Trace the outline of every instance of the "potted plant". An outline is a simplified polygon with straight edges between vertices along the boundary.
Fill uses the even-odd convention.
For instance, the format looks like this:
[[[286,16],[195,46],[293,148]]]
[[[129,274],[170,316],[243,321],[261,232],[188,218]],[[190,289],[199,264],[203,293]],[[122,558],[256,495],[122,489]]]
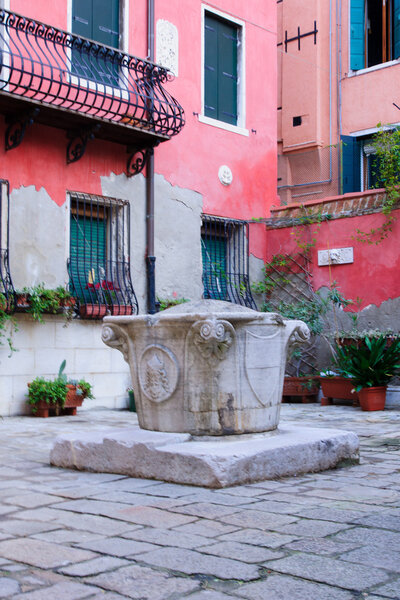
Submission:
[[[297,396],[301,398],[302,403],[308,403],[316,400],[319,389],[319,381],[315,376],[309,375],[300,375],[296,377],[285,376],[283,390],[283,401],[286,401],[288,397]]]
[[[22,292],[17,292],[17,309],[30,313],[35,320],[44,323],[43,314],[51,314],[64,313],[67,318],[71,317],[75,303],[75,299],[64,287],[60,286],[55,289],[47,289],[43,282],[35,286],[23,288]]]
[[[54,380],[48,380],[42,377],[38,377],[28,384],[28,397],[27,402],[32,408],[32,413],[39,417],[49,417],[49,412],[53,412],[57,415],[62,413],[66,414],[75,415],[77,407],[82,405],[84,398],[93,398],[92,387],[88,382],[83,379],[76,381],[68,379],[64,372],[66,362],[65,360],[61,363],[58,375]]]
[[[354,407],[359,405],[358,394],[354,388],[354,383],[353,379],[329,370],[321,373],[319,379],[322,392],[321,403],[322,406],[326,406],[333,403],[333,399],[351,400]]]
[[[355,390],[359,393],[360,406],[364,410],[384,410],[387,384],[400,367],[400,339],[396,338],[388,346],[386,334],[378,337],[365,337],[362,344],[337,346],[335,364],[343,375],[353,380]]]

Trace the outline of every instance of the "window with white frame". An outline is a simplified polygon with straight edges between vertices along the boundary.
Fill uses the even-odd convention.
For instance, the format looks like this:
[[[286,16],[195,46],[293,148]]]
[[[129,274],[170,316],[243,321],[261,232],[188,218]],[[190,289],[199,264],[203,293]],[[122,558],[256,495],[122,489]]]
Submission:
[[[234,127],[244,127],[244,25],[239,21],[225,18],[221,13],[204,8],[203,17],[203,117]]]

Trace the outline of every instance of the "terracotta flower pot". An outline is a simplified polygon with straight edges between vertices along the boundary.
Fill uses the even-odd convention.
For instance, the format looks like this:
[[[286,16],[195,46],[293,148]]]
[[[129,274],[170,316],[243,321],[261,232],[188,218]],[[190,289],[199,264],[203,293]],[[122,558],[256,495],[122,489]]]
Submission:
[[[284,377],[283,394],[283,402],[290,396],[300,396],[302,401],[304,403],[315,401],[319,390],[319,386],[317,378],[305,376],[303,377]]]
[[[82,318],[93,319],[102,319],[106,314],[107,310],[107,306],[104,304],[84,304],[79,307],[79,313]]]
[[[111,307],[111,313],[113,316],[132,315],[132,306],[130,305],[114,305],[112,306]]]
[[[359,400],[362,410],[367,411],[371,411],[384,410],[386,398],[386,394],[387,386],[381,386],[379,387],[372,387],[362,388],[359,392]]]
[[[321,399],[321,405],[327,405],[332,404],[333,399],[352,400],[354,406],[358,405],[358,396],[357,392],[353,392],[354,384],[351,379],[339,376],[334,376],[330,377],[321,377],[319,378],[323,395]]]

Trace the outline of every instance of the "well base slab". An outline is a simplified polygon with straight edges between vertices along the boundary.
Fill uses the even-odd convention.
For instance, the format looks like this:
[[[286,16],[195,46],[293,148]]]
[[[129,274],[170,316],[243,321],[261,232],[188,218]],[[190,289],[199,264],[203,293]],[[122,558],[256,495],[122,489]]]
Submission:
[[[261,434],[253,434],[202,439],[185,433],[166,433],[127,428],[99,433],[86,432],[79,435],[64,435],[56,440],[50,454],[50,464],[60,467],[99,472],[115,473],[135,477],[215,488],[219,488],[311,472],[317,472],[335,467],[344,462],[359,462],[359,441],[356,433],[331,429],[300,427],[296,424],[284,424],[275,431]]]

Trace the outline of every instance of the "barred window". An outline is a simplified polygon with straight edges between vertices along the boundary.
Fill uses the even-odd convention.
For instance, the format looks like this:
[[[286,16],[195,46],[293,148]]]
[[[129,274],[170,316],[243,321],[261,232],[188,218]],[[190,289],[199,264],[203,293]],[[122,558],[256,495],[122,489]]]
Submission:
[[[203,272],[204,298],[228,301],[257,309],[256,305],[252,296],[249,281],[249,257],[248,246],[249,230],[248,223],[244,221],[225,219],[203,215],[201,238]]]
[[[8,181],[0,179],[0,295],[0,309],[11,311],[15,309],[15,295],[10,271],[9,260],[9,214],[10,210],[9,195],[9,185]]]
[[[128,315],[137,313],[138,305],[130,274],[130,223],[129,202],[107,197],[78,193],[71,193],[70,234],[70,254],[68,265],[71,291],[77,299],[80,316],[84,318],[102,318],[108,311],[113,315]]]

